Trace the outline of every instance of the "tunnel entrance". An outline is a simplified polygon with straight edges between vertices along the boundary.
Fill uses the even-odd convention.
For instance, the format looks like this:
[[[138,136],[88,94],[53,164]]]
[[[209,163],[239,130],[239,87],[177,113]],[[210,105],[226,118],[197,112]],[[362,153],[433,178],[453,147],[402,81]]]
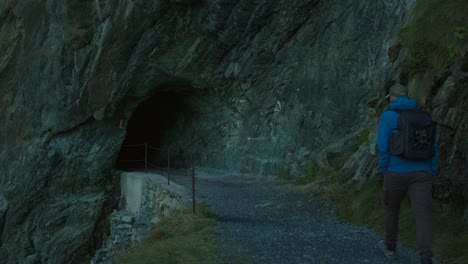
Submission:
[[[167,166],[167,153],[165,141],[171,132],[176,128],[177,124],[181,119],[186,118],[190,115],[191,111],[189,100],[192,96],[190,92],[174,92],[166,91],[164,92],[159,92],[139,105],[134,112],[128,122],[126,130],[126,137],[122,145],[117,161],[116,168],[122,170],[140,170],[145,169],[145,157],[151,161],[152,167],[163,167]]]

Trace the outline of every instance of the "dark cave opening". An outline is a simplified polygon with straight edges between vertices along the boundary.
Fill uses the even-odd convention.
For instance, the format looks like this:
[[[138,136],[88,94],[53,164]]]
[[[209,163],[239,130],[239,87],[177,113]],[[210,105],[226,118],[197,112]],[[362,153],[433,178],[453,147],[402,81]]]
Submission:
[[[117,159],[116,168],[123,170],[140,170],[145,169],[145,159],[150,163],[146,165],[149,169],[162,168],[167,167],[167,151],[165,148],[165,139],[170,130],[176,128],[178,120],[191,112],[191,107],[189,103],[191,93],[187,91],[165,91],[157,93],[150,98],[143,102],[136,108],[128,122],[126,130],[126,135]]]

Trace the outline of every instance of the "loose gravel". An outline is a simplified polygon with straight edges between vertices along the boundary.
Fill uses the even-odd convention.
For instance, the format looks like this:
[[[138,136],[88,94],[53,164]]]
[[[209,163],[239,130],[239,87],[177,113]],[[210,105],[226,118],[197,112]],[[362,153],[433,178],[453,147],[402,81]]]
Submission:
[[[333,206],[316,197],[312,196],[306,191],[296,186],[278,180],[270,176],[259,176],[227,172],[206,168],[196,168],[196,189],[197,203],[204,203],[210,206],[214,218],[219,222],[216,231],[216,240],[226,263],[261,263],[276,264],[299,263],[322,264],[351,263],[365,263],[380,264],[395,263],[414,264],[419,263],[418,252],[400,244],[398,250],[399,260],[395,262],[386,259],[378,248],[378,243],[382,236],[371,230],[337,220]],[[191,189],[190,170],[171,171],[171,179],[181,185]]]

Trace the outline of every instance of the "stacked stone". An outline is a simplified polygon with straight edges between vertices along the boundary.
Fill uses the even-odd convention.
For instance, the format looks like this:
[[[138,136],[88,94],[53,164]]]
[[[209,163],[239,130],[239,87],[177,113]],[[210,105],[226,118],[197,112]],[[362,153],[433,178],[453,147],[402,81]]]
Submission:
[[[149,180],[147,180],[146,184],[148,187],[142,198],[142,209],[146,210],[148,214],[156,216],[166,216],[170,214],[175,210],[182,208],[183,206],[182,198],[178,195],[171,192],[164,187],[160,185]],[[152,220],[157,222],[157,218]]]
[[[91,260],[91,264],[110,264],[115,263],[116,258],[120,255],[125,253],[130,247],[138,244],[151,233],[151,227],[159,222],[161,216],[166,216],[175,210],[182,208],[184,204],[180,196],[169,191],[163,186],[147,179],[145,189],[142,195],[142,199],[140,211],[133,213],[124,209],[115,211],[109,216],[110,224],[110,232],[102,248],[96,251],[95,257]]]
[[[95,256],[91,262],[92,263],[113,263],[113,260],[118,253],[124,250],[130,246],[132,237],[135,230],[133,225],[135,221],[135,216],[131,213],[124,210],[114,211],[110,216],[110,225],[111,227],[109,237],[107,238],[105,246],[97,251]]]

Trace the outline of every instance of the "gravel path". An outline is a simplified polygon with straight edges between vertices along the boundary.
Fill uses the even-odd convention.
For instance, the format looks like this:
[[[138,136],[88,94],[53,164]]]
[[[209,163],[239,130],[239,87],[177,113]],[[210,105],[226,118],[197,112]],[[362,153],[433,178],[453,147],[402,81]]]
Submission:
[[[383,256],[377,246],[378,241],[383,238],[372,230],[337,221],[333,207],[295,186],[276,180],[272,177],[235,174],[206,168],[196,168],[197,193],[198,201],[208,204],[214,213],[214,218],[219,222],[216,240],[227,263],[272,263],[276,264],[299,263],[323,264],[350,263],[364,263],[381,264],[392,263]],[[417,252],[399,244],[399,263],[409,264],[414,263],[419,263]],[[187,171],[173,172],[172,179],[176,182],[187,187],[191,186],[190,177]]]

